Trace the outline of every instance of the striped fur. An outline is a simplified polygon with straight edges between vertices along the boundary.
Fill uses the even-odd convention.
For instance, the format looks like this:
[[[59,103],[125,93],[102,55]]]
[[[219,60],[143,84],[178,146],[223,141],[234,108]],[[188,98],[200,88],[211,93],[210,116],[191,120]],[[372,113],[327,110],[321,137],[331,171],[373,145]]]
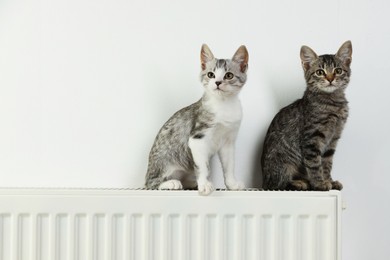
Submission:
[[[333,180],[331,176],[332,162],[336,147],[348,116],[348,104],[344,91],[349,82],[351,73],[350,67],[352,51],[351,41],[346,41],[335,55],[325,55],[319,56],[307,46],[301,47],[301,57],[307,88],[302,98],[283,108],[274,118],[269,128],[264,142],[262,158],[263,184],[265,189],[319,190],[324,191],[332,189],[342,190],[342,183]]]

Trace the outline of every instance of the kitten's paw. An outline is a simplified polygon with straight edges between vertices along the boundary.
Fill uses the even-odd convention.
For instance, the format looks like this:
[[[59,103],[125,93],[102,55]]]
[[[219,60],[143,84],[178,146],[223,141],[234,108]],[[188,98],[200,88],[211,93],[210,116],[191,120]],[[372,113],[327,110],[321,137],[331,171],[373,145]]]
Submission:
[[[208,195],[215,190],[214,189],[214,188],[211,182],[207,181],[207,182],[200,184],[198,184],[198,191],[200,195]]]
[[[314,183],[311,184],[312,189],[318,191],[330,191],[328,190],[332,189],[332,183],[330,181],[326,180],[327,181],[323,181]]]
[[[333,181],[331,182],[332,186],[332,189],[338,190],[342,190],[343,188],[342,182],[341,184],[340,182],[336,180],[337,181]]]
[[[309,189],[309,185],[306,181],[302,180],[294,180],[290,181],[288,185],[290,189],[295,190],[301,191],[303,190],[307,190]]]
[[[225,183],[227,188],[230,190],[241,190],[245,188],[245,184],[243,182],[234,180],[235,181],[230,181]]]
[[[178,180],[173,179],[164,182],[160,184],[159,189],[160,190],[179,190],[183,189],[182,183]]]

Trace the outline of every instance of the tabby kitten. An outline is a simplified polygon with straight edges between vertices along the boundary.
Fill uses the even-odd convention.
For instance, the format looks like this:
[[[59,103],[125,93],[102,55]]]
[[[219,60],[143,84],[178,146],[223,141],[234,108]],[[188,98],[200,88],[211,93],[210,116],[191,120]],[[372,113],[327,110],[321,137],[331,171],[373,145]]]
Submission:
[[[262,157],[263,183],[264,189],[272,189],[313,190],[326,191],[332,189],[342,190],[342,186],[340,182],[332,180],[331,176],[332,160],[339,139],[348,115],[348,104],[344,92],[350,80],[351,71],[350,66],[352,58],[352,43],[348,41],[343,44],[335,55],[324,55],[318,56],[313,50],[306,46],[302,46],[300,55],[307,85],[303,98],[296,101],[280,110],[271,123],[265,139]]]
[[[242,109],[238,94],[245,83],[247,77],[246,73],[248,65],[248,53],[245,46],[239,47],[232,59],[216,59],[206,44],[201,47],[201,71],[200,78],[205,91],[201,99],[195,103],[176,112],[163,126],[157,136],[150,152],[148,168],[145,183],[146,188],[171,190],[186,189],[197,189],[201,195],[209,195],[214,189],[212,183],[208,180],[210,169],[209,162],[212,156],[218,153],[224,173],[224,181],[227,188],[231,190],[243,189],[245,185],[234,178],[234,146],[242,116]]]

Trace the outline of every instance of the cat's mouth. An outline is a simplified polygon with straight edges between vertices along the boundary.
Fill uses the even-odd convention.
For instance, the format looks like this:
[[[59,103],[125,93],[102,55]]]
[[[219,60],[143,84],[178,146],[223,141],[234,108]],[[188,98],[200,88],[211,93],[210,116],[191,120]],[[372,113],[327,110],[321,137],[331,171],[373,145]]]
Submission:
[[[333,83],[329,82],[327,86],[326,84],[326,87],[335,87],[337,86]]]
[[[330,84],[325,86],[321,89],[324,91],[328,93],[330,93],[336,90],[338,88],[334,85],[332,84]]]

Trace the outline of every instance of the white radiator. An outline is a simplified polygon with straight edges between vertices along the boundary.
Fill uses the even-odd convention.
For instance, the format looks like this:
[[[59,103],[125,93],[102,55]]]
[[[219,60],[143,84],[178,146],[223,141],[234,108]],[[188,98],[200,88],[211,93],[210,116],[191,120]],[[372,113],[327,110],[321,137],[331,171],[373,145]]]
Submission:
[[[67,189],[0,189],[0,260],[119,260],[241,260],[341,260],[341,254],[341,198],[339,191],[324,192],[221,191],[217,191],[206,197],[199,196],[196,191],[155,191],[133,190]]]

